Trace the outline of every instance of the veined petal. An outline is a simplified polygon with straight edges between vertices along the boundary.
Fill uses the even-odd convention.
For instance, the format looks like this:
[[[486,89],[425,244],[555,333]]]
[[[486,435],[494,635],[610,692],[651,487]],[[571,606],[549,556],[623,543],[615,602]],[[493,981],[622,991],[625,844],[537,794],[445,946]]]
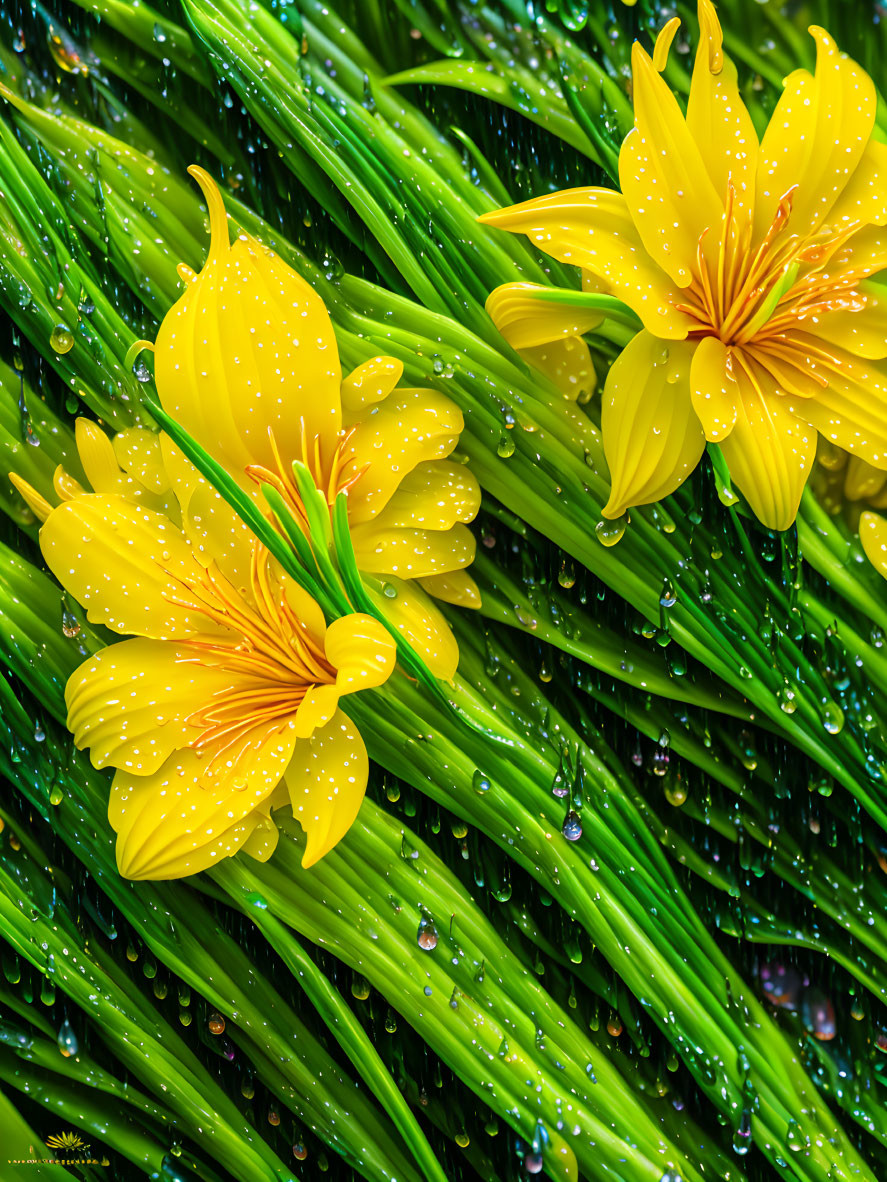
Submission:
[[[887,520],[878,514],[867,511],[861,514],[859,522],[859,537],[865,553],[874,568],[883,578],[887,579]]]
[[[477,479],[467,466],[442,460],[419,463],[403,480],[387,505],[372,521],[373,526],[381,530],[419,528],[442,531],[447,531],[457,524],[472,522],[480,507],[481,495]]]
[[[247,840],[258,819],[250,815],[270,796],[286,770],[296,742],[293,728],[280,726],[257,731],[230,764],[208,769],[208,759],[187,748],[176,753],[152,776],[136,776],[118,770],[112,786],[108,817],[118,834],[117,861],[122,876],[134,879],[171,879],[195,873],[234,853]]]
[[[740,394],[737,419],[732,432],[720,445],[733,481],[743,493],[756,516],[768,529],[787,530],[795,519],[803,488],[811,471],[816,448],[816,433],[792,410],[789,398],[778,394],[765,373],[748,356],[738,363],[739,350],[734,352],[734,369]]]
[[[334,620],[327,629],[324,642],[324,648],[327,659],[336,671],[336,689],[342,694],[380,686],[391,676],[396,662],[396,645],[391,635],[380,621],[364,613],[354,613]]]
[[[580,305],[573,306],[565,302],[540,299],[538,293],[548,289],[540,285],[519,282],[500,285],[487,297],[486,310],[507,342],[516,349],[524,349],[583,334],[598,326],[603,321],[603,315]]]
[[[202,445],[239,477],[247,464],[276,465],[268,430],[272,431],[281,456],[287,460],[302,458],[304,438],[312,449],[315,436],[331,449],[341,426],[339,357],[330,319],[321,299],[295,271],[249,236],[242,236],[231,246],[222,195],[205,172],[191,168],[203,190],[210,211],[211,245],[206,265],[163,320],[155,344],[155,370],[157,389],[165,409]]]
[[[713,4],[708,0],[699,0],[700,40],[695,59],[687,108],[687,127],[699,150],[716,194],[726,194],[728,181],[732,182],[739,204],[750,205],[754,193],[754,181],[758,150],[758,139],[749,114],[739,94],[736,67],[723,53],[722,32]]]
[[[701,339],[692,357],[690,376],[690,389],[693,408],[702,425],[707,441],[719,442],[729,434],[736,420],[739,390],[728,364],[729,351],[719,338],[711,336]]]
[[[643,244],[622,194],[601,188],[579,188],[555,193],[483,215],[478,221],[515,233],[524,233],[541,249],[560,261],[581,267],[605,282],[610,293],[620,299],[638,315],[648,330],[663,338],[683,339],[696,321],[674,307],[684,298],[680,290],[652,258]]]
[[[349,477],[361,473],[348,492],[349,520],[352,524],[367,522],[381,512],[405,477],[420,463],[443,458],[454,450],[463,426],[463,418],[459,409],[450,399],[436,391],[404,388],[396,390],[382,402],[370,408],[366,415],[354,428],[342,452],[343,462]]]
[[[596,384],[596,373],[588,345],[581,337],[571,337],[519,350],[523,358],[542,373],[571,401],[581,400],[586,402],[594,391]]]
[[[116,632],[165,639],[183,639],[197,632],[214,632],[218,630],[201,612],[180,605],[189,595],[181,580],[199,578],[201,569],[182,532],[164,516],[131,503],[119,495],[85,494],[56,508],[40,530],[41,550],[49,568],[74,598],[86,607],[88,621],[104,625]]]
[[[884,489],[887,482],[887,472],[875,468],[857,456],[851,456],[847,465],[844,480],[844,495],[851,500],[863,500],[870,501],[878,496]]]
[[[632,68],[635,126],[623,142],[619,157],[619,181],[638,233],[648,253],[679,288],[688,286],[697,267],[697,248],[703,234],[717,235],[724,210],[724,194],[717,192],[676,98],[638,41],[632,47]]]
[[[605,453],[611,476],[611,493],[602,515],[612,518],[620,517],[630,506],[654,502],[673,492],[697,465],[705,448],[705,436],[693,408],[690,393],[690,371],[695,344],[690,342],[664,342],[642,330],[629,343],[610,369],[603,396],[602,431]]]
[[[475,538],[465,526],[459,525],[445,531],[409,528],[385,528],[373,522],[354,527],[351,532],[356,560],[360,569],[383,575],[397,575],[403,578],[412,579],[468,567],[474,559],[476,545]]]
[[[95,493],[124,493],[126,482],[118,463],[112,443],[105,432],[94,423],[82,417],[75,421],[75,442],[86,479]]]
[[[476,581],[464,570],[424,577],[418,581],[423,590],[435,598],[459,607],[477,609],[481,607],[482,597]]]
[[[358,730],[340,709],[327,725],[313,733],[310,738],[298,741],[285,777],[295,818],[301,825],[307,836],[306,848],[302,860],[302,866],[307,868],[315,864],[343,838],[356,818],[366,790],[369,763],[364,742]]]
[[[89,746],[91,761],[96,768],[112,766],[140,776],[155,774],[171,754],[198,739],[201,728],[188,721],[200,704],[209,702],[215,696],[234,687],[231,672],[198,661],[193,650],[165,641],[137,638],[110,645],[79,666],[67,682],[65,697],[68,710],[67,725],[79,750]]]
[[[818,26],[810,26],[818,47],[815,76],[800,69],[789,76],[762,140],[758,163],[755,205],[755,234],[759,241],[774,220],[780,200],[791,190],[795,190],[787,231],[802,238],[810,234],[824,222],[853,175],[868,144],[874,124],[876,103],[875,88],[867,74],[855,63],[841,54],[835,42]]]
[[[792,411],[809,423],[827,440],[879,468],[887,468],[887,364],[858,358],[834,345],[828,347],[829,360],[819,359],[818,370],[827,380],[827,386],[819,388],[813,398],[788,400]],[[822,342],[796,333],[795,340],[801,351],[808,345],[821,354]]]
[[[830,349],[833,342],[838,343],[849,352],[861,358],[875,360],[887,357],[887,289],[876,283],[863,281],[857,284],[856,293],[863,297],[865,306],[859,310],[852,311],[840,309],[825,313],[814,322],[812,318],[805,319],[801,325],[810,336],[820,338],[823,349]],[[883,178],[887,186],[887,172]]]
[[[347,427],[351,425],[353,418],[368,407],[384,400],[394,390],[403,373],[403,363],[395,358],[380,356],[371,359],[356,368],[341,384],[341,399]]]
[[[414,582],[387,575],[383,580],[365,575],[365,585],[375,605],[385,616],[389,624],[399,631],[434,675],[443,680],[451,680],[455,675],[459,660],[459,648],[448,622],[429,596]]]

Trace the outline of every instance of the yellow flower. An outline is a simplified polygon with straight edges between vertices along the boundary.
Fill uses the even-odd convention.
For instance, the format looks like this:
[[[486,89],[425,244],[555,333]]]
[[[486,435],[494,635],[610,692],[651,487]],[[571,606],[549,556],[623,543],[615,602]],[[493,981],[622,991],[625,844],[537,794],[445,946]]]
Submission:
[[[887,579],[887,520],[877,511],[887,511],[887,472],[875,468],[857,456],[851,456],[832,445],[821,444],[817,454],[817,463],[811,483],[813,490],[827,512],[833,516],[842,514],[849,528],[858,531],[863,550],[871,563],[881,576]]]
[[[335,336],[324,303],[310,286],[277,256],[245,233],[230,244],[225,206],[218,188],[202,169],[190,168],[207,198],[212,239],[207,260],[199,275],[179,268],[189,286],[161,323],[155,346],[155,378],[162,406],[245,487],[255,492],[263,482],[279,489],[298,519],[303,510],[291,468],[294,460],[304,461],[331,508],[339,492],[347,489],[349,522],[358,565],[378,597],[384,584],[388,594],[378,602],[439,677],[454,675],[459,652],[445,619],[423,592],[452,603],[477,607],[480,593],[465,569],[474,558],[475,540],[465,524],[474,518],[481,502],[478,483],[468,468],[445,459],[456,447],[463,424],[462,414],[448,398],[432,390],[397,388],[404,365],[391,357],[375,357],[343,379]]]
[[[789,76],[760,144],[738,90],[735,66],[723,55],[721,29],[710,0],[700,0],[700,35],[686,116],[661,76],[678,22],[672,19],[660,33],[652,58],[636,43],[633,48],[634,124],[618,158],[622,193],[593,187],[559,192],[483,216],[485,223],[524,234],[559,261],[577,265],[634,310],[643,325],[610,369],[604,393],[601,428],[612,485],[605,516],[620,517],[629,506],[652,502],[674,491],[697,465],[707,441],[719,445],[734,480],[761,521],[777,530],[791,525],[814,458],[817,432],[881,469],[887,462],[887,299],[869,278],[887,263],[887,149],[872,138],[877,100],[871,80],[820,27],[810,27],[818,49],[815,75],[800,69]],[[523,321],[552,309],[523,291]],[[561,323],[575,323],[583,310],[580,296]],[[503,299],[501,288],[491,296],[493,317]]]
[[[111,440],[93,424],[79,420],[75,432],[83,469],[94,491],[88,493],[60,468],[54,484],[62,502],[55,508],[19,478],[11,477],[41,521],[40,544],[46,563],[69,593],[87,609],[87,619],[129,637],[90,656],[71,676],[65,689],[69,729],[97,768],[115,767],[109,809],[121,874],[134,880],[175,878],[202,870],[243,848],[262,861],[272,853],[279,835],[269,813],[288,802],[308,837],[302,865],[311,866],[339,841],[354,821],[365,791],[369,764],[362,737],[338,704],[341,696],[386,682],[395,665],[395,642],[378,620],[357,613],[326,624],[318,605],[279,568],[226,504],[167,439],[143,430],[128,431]]]

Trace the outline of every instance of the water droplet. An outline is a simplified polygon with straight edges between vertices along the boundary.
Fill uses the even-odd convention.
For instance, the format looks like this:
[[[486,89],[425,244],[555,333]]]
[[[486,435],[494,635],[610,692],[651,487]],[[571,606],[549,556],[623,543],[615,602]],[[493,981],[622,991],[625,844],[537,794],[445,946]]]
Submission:
[[[571,589],[575,584],[576,580],[575,567],[572,562],[565,558],[562,562],[558,574],[558,582],[561,587],[565,589]]]
[[[62,1023],[58,1033],[57,1042],[61,1054],[66,1057],[71,1057],[77,1055],[79,1047],[77,1038],[67,1018]]]
[[[74,336],[71,330],[65,324],[61,323],[55,326],[51,333],[49,341],[51,347],[57,354],[64,355],[72,350],[74,343]]]
[[[497,453],[500,458],[509,458],[515,453],[515,444],[512,435],[508,433],[502,433],[497,444]]]
[[[579,815],[575,810],[570,809],[564,821],[562,829],[563,836],[569,841],[574,842],[580,839],[582,835],[582,827]]]
[[[439,938],[439,934],[433,921],[430,917],[423,915],[418,926],[417,935],[417,943],[419,948],[426,951],[434,950],[437,946]]]
[[[210,1016],[207,1023],[210,1033],[217,1036],[223,1034],[226,1028],[226,1023],[224,1017],[217,1012],[213,1012]]]
[[[491,786],[490,780],[478,768],[473,772],[472,784],[475,791],[482,794],[490,790]]]
[[[743,1156],[747,1154],[752,1143],[751,1116],[749,1110],[745,1108],[742,1111],[739,1124],[734,1131],[732,1141],[734,1152],[738,1155]]]
[[[392,584],[388,582],[384,582],[382,585],[382,592],[384,596],[390,599],[393,599],[397,597],[397,588]]]
[[[836,703],[828,702],[825,707],[822,720],[824,728],[829,734],[836,735],[840,733],[844,725],[844,713]]]
[[[666,578],[663,582],[659,600],[660,604],[663,608],[670,608],[675,605],[677,598],[675,590],[670,580]]]
[[[595,527],[595,533],[599,542],[606,547],[611,547],[617,544],[624,535],[627,523],[627,514],[612,520],[605,519],[599,520]]]

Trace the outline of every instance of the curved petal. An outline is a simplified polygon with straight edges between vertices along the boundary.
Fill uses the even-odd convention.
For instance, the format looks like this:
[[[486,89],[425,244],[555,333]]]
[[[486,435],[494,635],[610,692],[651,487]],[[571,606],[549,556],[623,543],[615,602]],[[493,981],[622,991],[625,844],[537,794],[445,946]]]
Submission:
[[[728,436],[736,420],[738,395],[738,387],[731,371],[729,350],[719,338],[711,336],[702,339],[697,346],[692,358],[690,374],[690,390],[693,408],[702,426],[708,441],[717,442]]]
[[[474,579],[464,570],[423,577],[418,581],[423,590],[435,598],[447,603],[464,608],[479,609],[482,604],[482,596]]]
[[[875,468],[857,456],[851,456],[847,465],[844,480],[844,495],[851,500],[862,500],[871,501],[882,493],[887,482],[887,472]]]
[[[810,424],[827,440],[879,468],[887,468],[887,365],[858,358],[834,345],[828,346],[828,357],[823,356],[822,342],[798,333],[795,339],[800,350],[815,351],[818,359],[818,369],[828,384],[818,387],[813,398],[789,398],[790,409]]]
[[[118,632],[164,639],[182,639],[196,632],[214,632],[218,630],[203,613],[181,605],[189,596],[183,581],[198,579],[202,570],[181,531],[162,515],[132,504],[120,495],[85,494],[58,507],[40,530],[41,549],[48,566],[71,595],[87,609],[87,619]]]
[[[364,613],[354,613],[335,620],[327,628],[324,644],[326,658],[336,671],[336,687],[342,695],[382,685],[390,676],[396,664],[396,645],[390,633],[380,621]]]
[[[340,695],[338,687],[334,685],[315,685],[309,687],[297,711],[295,721],[295,732],[297,740],[309,738],[319,728],[323,728],[337,712]]]
[[[750,117],[739,93],[736,68],[732,61],[724,56],[722,31],[713,4],[708,0],[699,3],[700,40],[695,59],[687,108],[687,127],[698,148],[716,193],[726,194],[728,182],[732,183],[739,204],[750,206],[754,193],[754,182],[758,150],[758,139]]]
[[[862,297],[863,307],[853,310],[840,309],[828,312],[816,319],[811,317],[802,321],[802,327],[809,335],[820,338],[820,345],[828,350],[834,341],[858,357],[875,360],[887,357],[887,289],[877,283],[863,281],[857,284],[851,299],[858,304],[857,296]],[[887,172],[883,180],[887,186]]]
[[[476,478],[467,466],[442,460],[419,463],[403,480],[387,505],[371,522],[374,527],[381,530],[419,528],[448,532],[455,525],[472,521],[480,508],[481,500],[480,488]]]
[[[341,396],[343,411],[346,417],[346,426],[350,426],[352,418],[368,407],[385,399],[395,388],[403,373],[403,362],[390,357],[380,356],[371,359],[356,368],[341,384]]]
[[[371,522],[352,529],[352,538],[357,564],[360,569],[383,575],[397,575],[402,578],[413,579],[464,568],[470,565],[474,558],[476,546],[475,538],[465,526],[459,525],[445,531],[410,528],[387,528]]]
[[[516,349],[524,349],[583,334],[598,326],[603,321],[603,315],[579,304],[572,306],[569,302],[553,301],[538,298],[538,293],[549,289],[531,283],[509,283],[497,287],[486,299],[486,310],[499,331],[510,345]],[[564,293],[568,300],[569,291]]]
[[[778,394],[765,373],[748,357],[734,367],[740,394],[737,419],[732,432],[720,445],[732,479],[742,492],[756,516],[766,527],[776,530],[787,530],[795,519],[803,490],[811,471],[816,449],[816,436],[805,421],[792,411],[788,397]]]
[[[833,206],[828,217],[829,226],[836,230],[857,224],[883,226],[887,223],[887,144],[870,139],[851,178]]]
[[[207,760],[189,748],[175,753],[154,775],[138,776],[118,770],[112,786],[108,817],[118,834],[117,861],[122,876],[134,879],[168,879],[193,874],[236,852],[249,837],[258,819],[251,815],[268,798],[282,778],[295,748],[294,729],[280,726],[257,731],[231,764],[208,769]]]
[[[570,400],[587,401],[594,392],[597,377],[588,344],[580,337],[572,337],[520,350],[523,358],[542,373]]]
[[[165,641],[135,638],[107,646],[77,668],[68,681],[64,695],[68,710],[67,725],[79,750],[89,746],[91,762],[98,768],[113,766],[141,776],[155,774],[170,755],[197,739],[202,729],[188,721],[198,705],[234,688],[231,672],[198,661],[192,649]]]
[[[887,520],[878,514],[867,511],[861,514],[859,522],[859,537],[865,553],[874,568],[883,578],[887,579]]]
[[[169,477],[163,462],[159,436],[155,432],[142,428],[129,428],[116,433],[111,440],[117,462],[126,473],[136,479],[149,491],[160,496],[170,491]]]
[[[717,192],[676,98],[637,40],[632,47],[632,67],[635,125],[624,141],[619,156],[619,181],[634,223],[648,253],[679,288],[688,286],[697,267],[697,248],[706,232],[716,236],[724,213],[724,192]]]
[[[332,449],[341,426],[340,386],[341,374],[336,343],[329,317],[319,295],[295,272],[251,237],[242,236],[231,246],[222,195],[205,172],[192,168],[203,190],[210,211],[211,245],[205,266],[163,320],[157,335],[155,354],[156,386],[163,406],[207,450],[239,476],[248,464],[276,465],[268,430],[271,429],[283,460],[301,459],[303,438],[310,442],[317,436]]]
[[[342,464],[349,477],[357,476],[348,493],[349,521],[355,523],[368,522],[383,509],[405,477],[420,463],[446,457],[454,450],[463,427],[463,418],[460,410],[450,399],[437,391],[418,389],[397,389],[382,402],[371,408],[354,428],[342,449]]]
[[[112,443],[105,432],[94,423],[82,417],[75,420],[75,442],[84,473],[89,484],[95,493],[124,493],[127,482],[119,466]]]
[[[610,293],[620,299],[636,313],[650,332],[667,339],[683,339],[696,321],[675,308],[685,296],[650,256],[636,229],[625,198],[620,193],[600,188],[578,188],[555,193],[481,216],[478,221],[512,232],[526,234],[534,244],[559,261],[580,266],[605,282]]]
[[[823,223],[851,179],[868,144],[875,121],[876,95],[871,79],[857,64],[842,55],[825,30],[812,25],[810,30],[818,45],[815,76],[800,69],[789,76],[763,138],[758,161],[755,206],[755,234],[760,240],[775,218],[780,201],[793,189],[794,193],[788,226],[789,232],[802,238],[814,232]]]
[[[414,581],[406,581],[391,575],[380,581],[371,576],[365,576],[365,586],[375,605],[385,616],[389,624],[397,630],[411,646],[436,678],[450,681],[455,675],[459,660],[458,644],[446,619],[440,610]]]
[[[611,518],[619,517],[631,506],[653,502],[673,492],[697,465],[705,448],[705,436],[692,407],[689,383],[694,344],[689,342],[664,342],[643,331],[631,340],[610,369],[603,396],[602,431],[605,453],[611,476],[611,493],[602,515]]]
[[[285,777],[291,800],[293,815],[305,831],[307,840],[301,866],[307,868],[315,864],[343,838],[356,818],[365,793],[369,766],[365,745],[359,731],[340,709],[325,727],[314,732],[310,738],[298,741]]]

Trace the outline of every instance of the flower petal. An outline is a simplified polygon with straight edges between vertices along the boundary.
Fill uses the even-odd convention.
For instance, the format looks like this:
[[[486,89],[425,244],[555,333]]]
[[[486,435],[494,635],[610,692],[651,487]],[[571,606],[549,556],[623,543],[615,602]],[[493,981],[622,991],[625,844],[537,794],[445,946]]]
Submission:
[[[442,460],[437,460],[419,464],[405,477],[387,505],[371,522],[378,529],[421,528],[446,532],[457,524],[472,522],[480,507],[481,499],[480,488],[476,478],[467,466]]]
[[[828,225],[836,231],[855,224],[884,226],[887,222],[887,144],[871,139],[868,143],[852,176],[828,215]]]
[[[397,630],[411,646],[435,677],[450,681],[455,675],[459,660],[458,644],[446,619],[430,597],[414,582],[388,575],[383,581],[370,576],[364,576],[366,588],[376,606],[384,615],[389,624]]]
[[[102,624],[116,632],[165,639],[182,639],[196,632],[214,632],[218,629],[201,613],[178,604],[188,593],[181,580],[198,578],[202,570],[181,531],[164,516],[131,503],[119,495],[85,494],[56,508],[40,530],[40,545],[48,566],[73,597],[86,607],[89,622]]]
[[[413,579],[464,568],[470,565],[474,558],[476,546],[475,538],[465,526],[459,525],[445,531],[410,528],[387,528],[373,521],[353,528],[351,532],[357,565],[360,569],[382,575],[397,575],[402,578]]]
[[[642,330],[629,343],[611,367],[603,394],[602,435],[611,477],[611,493],[602,515],[611,518],[620,517],[629,507],[656,501],[674,491],[697,465],[705,448],[705,436],[693,408],[690,393],[690,372],[695,343],[685,342],[664,342]]]
[[[778,394],[764,371],[757,367],[751,358],[746,357],[733,367],[739,389],[738,416],[732,432],[720,445],[733,481],[741,490],[758,519],[771,530],[787,530],[795,519],[803,490],[812,467],[816,446],[815,432],[792,409],[788,397]],[[734,354],[734,362],[739,356],[738,349]]]
[[[870,501],[878,496],[884,489],[887,482],[887,473],[872,466],[857,456],[851,456],[847,465],[844,480],[844,495],[851,500],[863,500]]]
[[[728,179],[732,184],[740,204],[750,205],[754,192],[754,181],[758,150],[758,139],[750,117],[739,93],[736,66],[723,53],[722,32],[713,4],[708,0],[701,0],[699,6],[700,40],[695,59],[687,108],[687,127],[700,152],[716,193],[720,195],[726,194]]]
[[[152,776],[136,776],[118,770],[112,786],[108,817],[118,834],[117,861],[122,876],[134,879],[171,879],[195,873],[234,853],[246,841],[258,821],[253,812],[271,795],[287,768],[296,743],[293,728],[278,726],[257,730],[229,766],[209,769],[207,758],[187,749],[177,752]]]
[[[354,428],[341,454],[349,476],[361,473],[349,490],[349,522],[356,523],[369,521],[383,509],[405,477],[420,463],[446,457],[454,450],[463,426],[463,417],[457,406],[446,396],[436,391],[404,388],[396,390],[381,403],[372,407]]]
[[[818,44],[815,76],[800,69],[789,76],[762,140],[758,162],[755,207],[755,239],[763,237],[775,217],[780,202],[790,190],[795,190],[788,227],[790,233],[802,238],[813,232],[824,222],[853,175],[868,144],[874,124],[876,103],[875,89],[868,75],[855,63],[841,54],[835,42],[820,28],[812,25],[810,31]]]
[[[859,536],[864,551],[871,564],[882,577],[887,579],[887,519],[875,513],[867,511],[861,514],[859,522]]]
[[[425,577],[417,581],[429,595],[446,603],[465,608],[478,609],[482,604],[481,593],[474,579],[464,569]]]
[[[338,687],[334,685],[315,685],[309,687],[296,713],[295,724],[295,733],[298,740],[309,738],[318,729],[326,725],[337,711],[340,694]]]
[[[111,440],[117,462],[126,473],[136,479],[149,491],[161,496],[170,490],[169,477],[163,462],[159,436],[155,432],[142,428],[129,428],[116,433]]]
[[[341,374],[335,337],[323,301],[295,271],[249,236],[242,236],[231,246],[222,195],[205,172],[192,168],[203,190],[210,211],[211,245],[206,265],[162,321],[155,345],[156,386],[163,406],[207,450],[239,476],[248,464],[275,465],[269,433],[271,429],[283,459],[301,459],[303,437],[310,442],[317,436],[331,446],[341,426],[340,386]]]
[[[396,663],[396,645],[391,635],[380,621],[364,613],[355,613],[334,620],[327,629],[324,642],[324,648],[327,659],[336,671],[336,688],[342,694],[380,686],[390,677]]]
[[[170,754],[196,740],[201,728],[187,721],[199,704],[234,687],[231,673],[196,660],[194,650],[165,641],[135,638],[107,646],[78,667],[68,680],[65,697],[68,710],[67,725],[79,750],[89,746],[91,761],[96,768],[111,766],[124,769],[135,775],[150,775],[158,771]]]
[[[307,868],[315,864],[343,838],[356,818],[366,790],[369,764],[365,746],[359,731],[340,709],[325,727],[315,731],[311,737],[297,742],[285,779],[290,795],[293,814],[306,833],[307,840],[301,866]]]
[[[736,420],[737,410],[738,388],[728,365],[729,351],[719,338],[711,336],[702,339],[697,346],[692,358],[690,374],[690,390],[693,408],[702,425],[707,440],[717,442],[728,436]]]
[[[717,236],[724,211],[724,192],[717,192],[676,98],[638,41],[632,47],[632,67],[635,125],[624,141],[619,156],[619,182],[637,231],[648,253],[679,288],[688,286],[697,268],[697,248],[705,232]]]
[[[371,359],[356,368],[341,384],[341,396],[343,411],[347,419],[356,415],[368,407],[385,399],[395,388],[403,373],[403,363],[395,358],[380,356]]]
[[[634,224],[625,199],[620,193],[598,188],[579,188],[555,193],[483,215],[478,221],[512,232],[526,234],[534,244],[559,261],[580,266],[605,282],[610,293],[624,302],[639,316],[648,330],[663,338],[683,339],[696,321],[673,307],[684,299],[683,295],[648,253]]]
[[[825,387],[818,387],[813,398],[789,398],[789,404],[792,411],[814,427],[825,439],[862,458],[877,468],[887,468],[887,365],[855,357],[834,345],[828,345],[829,361],[822,357],[822,341],[796,333],[796,342],[802,353],[806,346],[818,351],[818,372],[828,381]]]
[[[546,344],[520,350],[522,357],[542,373],[570,400],[587,401],[593,393],[596,385],[596,373],[588,345],[581,337],[570,337]]]
[[[598,326],[603,321],[603,315],[580,305],[572,306],[566,302],[538,299],[538,293],[549,290],[540,285],[525,283],[509,283],[498,287],[487,297],[486,310],[507,342],[516,349],[524,349],[583,334]]]
[[[863,298],[865,306],[857,311],[840,309],[826,313],[814,323],[812,317],[803,321],[802,326],[811,336],[820,337],[823,348],[830,348],[832,342],[837,342],[857,357],[876,360],[887,357],[887,289],[877,283],[863,281],[857,284],[854,292],[849,296],[855,303],[857,294]],[[887,172],[883,180],[887,186]]]

